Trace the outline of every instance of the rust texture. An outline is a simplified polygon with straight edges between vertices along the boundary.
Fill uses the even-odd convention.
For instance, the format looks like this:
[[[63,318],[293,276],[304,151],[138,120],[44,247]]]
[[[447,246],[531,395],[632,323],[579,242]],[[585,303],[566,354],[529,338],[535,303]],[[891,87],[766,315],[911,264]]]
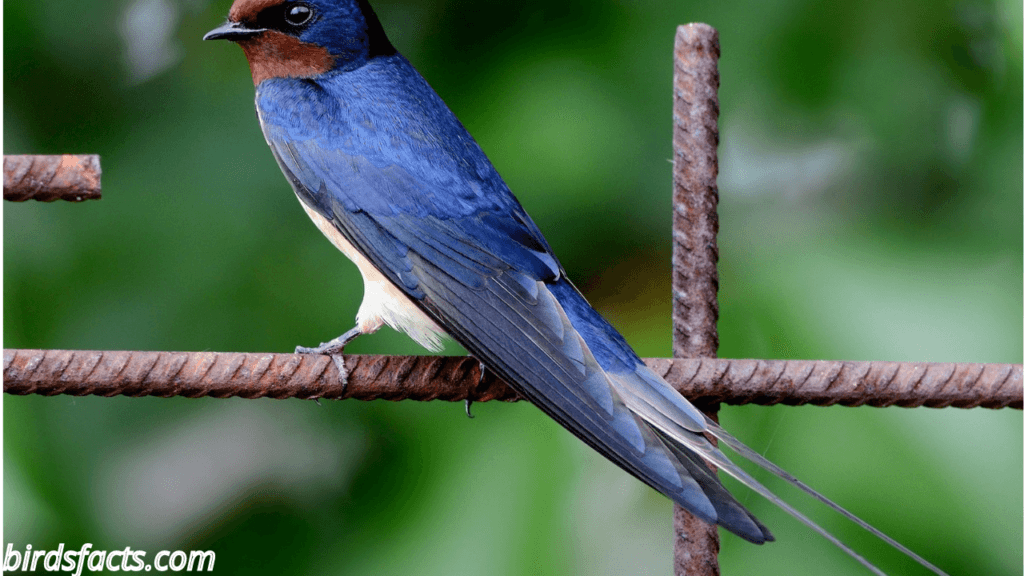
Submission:
[[[713,358],[717,355],[718,339],[716,324],[718,317],[717,233],[718,229],[717,209],[718,195],[716,180],[718,172],[717,153],[719,104],[718,100],[719,74],[717,64],[720,53],[718,32],[706,24],[695,23],[680,26],[675,37],[673,91],[673,356],[677,358]],[[699,576],[718,576],[720,572],[717,556],[720,545],[717,527],[707,524],[675,505],[673,519],[675,535],[674,570],[676,575]],[[698,407],[717,421],[717,403],[697,403]]]
[[[10,201],[19,201],[34,200],[47,202],[62,200],[74,202],[101,198],[101,178],[100,159],[98,155],[5,155],[3,164],[4,178],[4,199]]]
[[[1021,409],[1024,402],[1024,378],[1021,364],[924,363],[868,361],[772,360],[737,359],[645,359],[648,364],[686,397],[702,404],[726,403],[733,405],[750,404],[771,405],[775,404],[828,406],[838,404],[846,406],[903,407],[1010,408]]]
[[[480,383],[479,362],[468,357],[345,355],[345,363],[350,374],[346,386],[339,380],[337,369],[329,356],[291,354],[251,353],[111,351],[28,350],[4,349],[4,392],[14,394],[43,394],[155,396],[274,398],[392,400],[517,400],[517,394],[489,372]]]
[[[520,399],[514,391],[489,371],[480,383],[478,362],[470,357],[346,355],[345,360],[350,372],[347,388],[339,381],[336,369],[327,356],[262,353],[99,351],[4,349],[4,392],[11,394],[192,397],[299,398],[477,401]],[[1021,365],[706,359],[652,359],[644,360],[684,395],[703,403],[843,405],[1011,408],[1021,409],[1024,390]]]

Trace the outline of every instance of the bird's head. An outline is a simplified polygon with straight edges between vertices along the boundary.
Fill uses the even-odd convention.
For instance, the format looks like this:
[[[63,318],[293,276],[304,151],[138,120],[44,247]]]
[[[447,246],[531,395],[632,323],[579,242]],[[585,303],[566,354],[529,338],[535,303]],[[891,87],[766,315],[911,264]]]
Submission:
[[[376,15],[366,0],[236,0],[229,11],[228,22],[204,35],[205,40],[223,39],[236,42],[241,46],[249,62],[255,84],[273,77],[311,77],[336,69],[355,69],[376,56],[393,54],[395,50],[386,36]]]

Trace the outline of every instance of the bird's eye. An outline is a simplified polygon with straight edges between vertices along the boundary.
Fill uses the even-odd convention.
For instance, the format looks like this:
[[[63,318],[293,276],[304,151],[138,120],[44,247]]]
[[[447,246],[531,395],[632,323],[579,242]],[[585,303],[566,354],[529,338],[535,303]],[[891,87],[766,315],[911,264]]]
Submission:
[[[298,27],[308,23],[312,19],[313,11],[309,6],[300,3],[292,5],[285,10],[284,19],[287,24]]]

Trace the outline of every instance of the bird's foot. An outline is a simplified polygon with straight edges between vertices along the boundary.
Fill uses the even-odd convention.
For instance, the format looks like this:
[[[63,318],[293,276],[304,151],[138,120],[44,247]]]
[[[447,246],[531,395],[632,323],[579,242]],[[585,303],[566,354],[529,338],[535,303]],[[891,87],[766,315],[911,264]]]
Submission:
[[[295,350],[295,354],[306,354],[329,355],[336,367],[339,373],[339,378],[342,384],[342,394],[344,393],[348,380],[348,371],[345,365],[342,353],[345,346],[362,333],[357,326],[338,337],[330,341],[323,343],[316,347],[311,347],[297,346]]]

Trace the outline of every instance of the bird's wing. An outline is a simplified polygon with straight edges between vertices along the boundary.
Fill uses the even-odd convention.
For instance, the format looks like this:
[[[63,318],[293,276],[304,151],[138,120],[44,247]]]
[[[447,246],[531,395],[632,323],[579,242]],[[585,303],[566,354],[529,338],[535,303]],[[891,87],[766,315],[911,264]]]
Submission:
[[[773,539],[769,531],[725,490],[704,461],[712,462],[813,528],[877,574],[882,572],[755,481],[704,437],[709,433],[756,464],[814,496],[938,574],[945,573],[817,493],[742,444],[706,418],[644,364],[621,337],[572,286],[544,238],[477,145],[446,106],[407,63],[396,55],[394,64],[406,71],[386,70],[375,78],[365,75],[332,90],[314,81],[267,80],[258,86],[257,105],[265,135],[281,167],[304,203],[325,218],[390,281],[482,362],[542,410],[610,460],[708,522],[716,523],[757,544]],[[286,86],[292,94],[277,94],[261,106],[261,91],[272,92]],[[358,107],[372,92],[376,115]],[[401,84],[377,89],[380,81]]]
[[[295,132],[263,114],[264,131],[271,148],[296,191],[306,203],[325,218],[378,269],[489,369],[502,377],[538,407],[606,457],[710,523],[718,523],[757,544],[772,539],[771,534],[720,486],[702,461],[691,454],[680,459],[643,419],[632,413],[613,386],[608,369],[631,372],[639,361],[631,350],[622,359],[599,349],[600,363],[568,314],[565,307],[589,307],[568,281],[546,241],[470,137],[470,162],[458,162],[434,148],[402,156],[400,163],[379,148],[346,148],[345,142],[317,137],[297,138]],[[676,416],[698,436],[706,427],[702,415],[672,391],[687,411]],[[559,300],[567,295],[580,299],[569,304]]]

